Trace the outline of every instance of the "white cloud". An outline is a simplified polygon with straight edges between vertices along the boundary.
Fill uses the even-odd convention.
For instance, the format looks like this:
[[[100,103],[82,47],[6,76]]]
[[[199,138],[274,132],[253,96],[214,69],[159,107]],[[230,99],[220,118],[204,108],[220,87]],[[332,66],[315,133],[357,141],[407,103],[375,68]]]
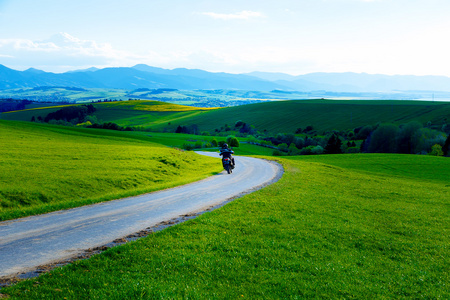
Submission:
[[[83,40],[72,36],[66,33],[59,33],[46,40],[34,41],[23,39],[0,39],[0,55],[3,59],[4,64],[13,68],[20,69],[25,69],[29,67],[39,68],[47,71],[60,72],[75,69],[95,66],[99,67],[120,66],[138,62],[143,58],[134,54],[114,49],[110,44],[104,43],[100,43],[90,40]]]
[[[211,17],[215,19],[228,20],[232,20],[236,19],[247,20],[251,18],[255,18],[264,17],[263,13],[252,11],[243,10],[245,11],[243,11],[231,14],[227,14],[210,12],[204,12],[201,14]]]

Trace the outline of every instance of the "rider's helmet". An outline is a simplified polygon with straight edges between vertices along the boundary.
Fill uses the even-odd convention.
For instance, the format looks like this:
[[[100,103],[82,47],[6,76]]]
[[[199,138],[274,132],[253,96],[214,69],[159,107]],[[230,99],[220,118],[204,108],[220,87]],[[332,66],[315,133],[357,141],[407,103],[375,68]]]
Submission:
[[[222,148],[228,148],[228,144],[226,143],[225,142],[222,146]]]

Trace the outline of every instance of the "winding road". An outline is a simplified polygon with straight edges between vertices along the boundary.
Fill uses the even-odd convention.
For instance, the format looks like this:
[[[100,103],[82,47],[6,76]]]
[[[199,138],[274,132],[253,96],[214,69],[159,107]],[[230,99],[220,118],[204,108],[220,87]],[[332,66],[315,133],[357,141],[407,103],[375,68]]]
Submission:
[[[0,279],[9,277],[35,270],[40,266],[57,262],[76,257],[87,250],[102,246],[165,221],[174,219],[184,215],[204,211],[209,208],[216,206],[232,198],[245,194],[262,187],[274,181],[282,175],[282,167],[276,163],[249,157],[236,157],[236,168],[230,176],[224,172],[201,181],[174,188],[156,192],[82,207],[14,220],[0,222]],[[199,154],[213,156],[219,158],[218,153],[199,152]]]

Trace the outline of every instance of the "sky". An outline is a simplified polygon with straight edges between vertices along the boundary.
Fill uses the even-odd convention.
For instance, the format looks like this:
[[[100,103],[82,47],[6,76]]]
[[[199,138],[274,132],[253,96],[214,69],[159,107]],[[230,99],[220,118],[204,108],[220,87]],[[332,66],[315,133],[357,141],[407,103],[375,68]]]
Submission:
[[[170,69],[177,68],[201,69],[213,72],[244,73],[256,71],[265,72],[278,72],[296,75],[318,72],[350,72],[395,75],[450,75],[450,0],[238,0],[217,1],[213,0],[76,0],[0,0],[0,64],[18,70],[33,68],[56,73],[85,68],[126,67],[141,64]]]

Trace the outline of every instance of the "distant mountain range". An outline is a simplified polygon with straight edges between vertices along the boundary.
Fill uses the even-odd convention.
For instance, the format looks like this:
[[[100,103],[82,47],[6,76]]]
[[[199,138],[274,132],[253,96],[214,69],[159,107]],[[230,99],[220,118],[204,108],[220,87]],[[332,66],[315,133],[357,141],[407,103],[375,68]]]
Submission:
[[[294,76],[282,73],[275,73],[255,72],[244,74],[214,73],[196,69],[189,69],[179,68],[171,70],[141,64],[130,67],[106,68],[102,69],[92,68],[62,73],[51,73],[31,68],[24,71],[18,71],[0,65],[0,89],[31,88],[45,86],[57,86],[87,88],[113,88],[131,90],[142,88],[156,89],[161,88],[170,88],[184,90],[204,89],[209,90],[218,89],[268,91],[274,90],[295,91],[300,91],[360,92],[424,91],[435,91],[450,92],[450,77],[440,76],[384,75],[378,75],[362,73],[312,73],[304,75]]]

